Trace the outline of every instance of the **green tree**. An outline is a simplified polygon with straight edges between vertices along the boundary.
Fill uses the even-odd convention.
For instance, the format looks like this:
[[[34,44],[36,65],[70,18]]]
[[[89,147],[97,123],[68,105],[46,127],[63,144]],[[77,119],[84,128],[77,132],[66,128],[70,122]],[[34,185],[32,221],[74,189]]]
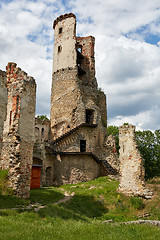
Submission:
[[[145,171],[145,178],[148,179],[149,179],[155,176],[160,176],[160,130],[157,130],[153,133],[152,131],[146,130],[144,131],[137,131],[136,133],[136,137],[138,148],[139,149],[141,154],[145,161],[144,163]]]
[[[49,120],[46,115],[37,115],[37,118],[41,120]]]
[[[138,147],[139,150],[141,154],[145,161],[144,163],[145,171],[145,175],[146,179],[151,178],[153,174],[153,170],[154,148],[154,133],[148,130],[144,131],[137,131],[136,134],[136,139]]]

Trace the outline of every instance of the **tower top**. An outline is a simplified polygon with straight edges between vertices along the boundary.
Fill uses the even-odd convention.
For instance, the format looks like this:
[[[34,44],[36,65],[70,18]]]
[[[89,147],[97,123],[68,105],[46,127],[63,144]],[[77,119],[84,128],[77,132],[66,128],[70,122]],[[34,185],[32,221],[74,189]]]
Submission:
[[[57,24],[59,22],[67,18],[74,17],[76,20],[76,16],[72,13],[68,13],[68,14],[61,15],[54,20],[53,25],[53,29],[55,29],[55,27]]]

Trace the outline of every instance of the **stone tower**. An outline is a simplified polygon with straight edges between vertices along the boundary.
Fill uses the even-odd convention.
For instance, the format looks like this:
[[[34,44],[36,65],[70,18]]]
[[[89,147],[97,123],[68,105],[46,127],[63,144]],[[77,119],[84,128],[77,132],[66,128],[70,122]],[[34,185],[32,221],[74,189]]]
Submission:
[[[4,124],[3,139],[2,155],[0,165],[2,169],[9,169],[9,178],[10,184],[14,191],[15,195],[19,196],[23,198],[28,198],[30,193],[30,182],[32,162],[33,151],[34,137],[35,113],[36,91],[36,87],[35,80],[24,72],[14,63],[8,63],[6,68],[7,80],[8,97],[7,110],[7,114],[6,119]]]
[[[54,31],[54,44],[53,67],[51,99],[51,110],[50,114],[51,124],[51,142],[50,155],[54,156],[54,163],[52,167],[54,170],[54,184],[58,184],[75,183],[90,180],[108,173],[108,168],[106,169],[103,164],[103,159],[105,163],[108,156],[108,150],[106,145],[107,131],[107,122],[106,99],[105,95],[97,86],[97,81],[95,77],[95,65],[94,48],[95,40],[93,36],[83,37],[76,37],[76,16],[72,13],[62,15],[55,20],[53,25]]]
[[[99,148],[98,156],[104,143],[106,132],[107,117],[106,108],[106,98],[104,93],[98,90],[95,75],[95,69],[94,46],[95,40],[93,36],[83,37],[76,37],[76,18],[74,14],[70,13],[71,14],[66,14],[59,17],[54,21],[53,27],[55,31],[54,34],[54,45],[53,68],[51,100],[51,112],[50,116],[51,120],[51,126],[52,140],[55,141],[59,138],[72,131],[85,125],[91,128],[95,127],[94,133],[94,137],[91,137],[92,133],[90,135],[91,138],[86,146],[88,146],[88,151],[95,151]],[[80,151],[79,148],[74,151]]]

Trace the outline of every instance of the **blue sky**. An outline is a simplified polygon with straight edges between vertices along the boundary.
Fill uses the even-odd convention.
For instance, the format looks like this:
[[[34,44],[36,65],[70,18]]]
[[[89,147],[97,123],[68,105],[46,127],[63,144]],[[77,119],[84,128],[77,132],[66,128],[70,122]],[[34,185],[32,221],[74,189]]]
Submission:
[[[34,77],[37,83],[37,114],[45,114],[49,116],[50,108],[50,95],[52,71],[53,45],[54,39],[53,22],[56,17],[64,13],[73,12],[77,17],[77,35],[82,36],[93,35],[96,39],[95,53],[96,59],[96,75],[99,87],[103,89],[107,95],[108,121],[108,125],[120,125],[124,122],[129,122],[136,125],[138,129],[150,129],[152,130],[160,128],[160,89],[159,85],[160,71],[160,1],[158,0],[91,0],[68,0],[33,0],[0,0],[0,69],[4,70],[8,62],[13,61],[20,67],[30,75]]]

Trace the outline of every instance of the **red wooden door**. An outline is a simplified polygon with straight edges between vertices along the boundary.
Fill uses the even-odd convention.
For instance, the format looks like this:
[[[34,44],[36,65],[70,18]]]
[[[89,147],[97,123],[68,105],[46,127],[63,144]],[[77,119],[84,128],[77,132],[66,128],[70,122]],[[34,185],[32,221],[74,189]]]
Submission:
[[[37,166],[33,166],[32,168],[31,177],[31,189],[40,188],[41,178],[41,167]]]

